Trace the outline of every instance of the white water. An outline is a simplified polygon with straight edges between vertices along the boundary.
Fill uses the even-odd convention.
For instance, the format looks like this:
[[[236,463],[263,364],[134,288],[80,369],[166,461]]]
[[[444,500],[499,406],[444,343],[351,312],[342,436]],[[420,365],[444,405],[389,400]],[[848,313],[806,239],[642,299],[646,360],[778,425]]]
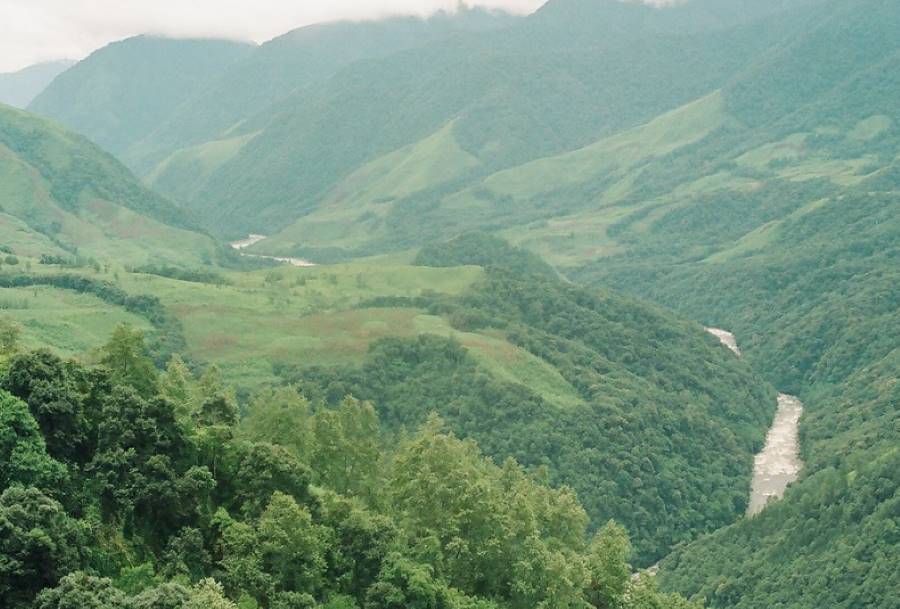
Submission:
[[[781,393],[778,397],[778,409],[773,423],[768,433],[764,449],[755,457],[753,478],[747,516],[753,516],[762,511],[769,502],[780,499],[788,486],[798,478],[803,465],[799,457],[799,423],[803,410],[803,405],[796,397]]]
[[[251,254],[241,251],[242,256],[259,258],[272,260],[292,265],[298,267],[312,267],[317,265],[307,260],[299,258],[270,256],[265,255]],[[250,234],[247,238],[242,240],[231,242],[230,245],[233,249],[239,250],[243,250],[265,239],[266,235]]]
[[[764,449],[755,456],[747,516],[752,516],[762,511],[770,501],[775,501],[782,497],[788,485],[797,480],[803,465],[799,457],[799,422],[803,412],[803,405],[797,397],[779,393],[777,413],[768,432]],[[706,328],[707,331],[715,336],[726,346],[739,356],[741,355],[734,335],[730,332],[716,328]]]
[[[251,246],[261,241],[267,237],[265,235],[251,234],[246,238],[242,240],[231,242],[230,245],[233,249],[241,250]]]
[[[707,332],[717,337],[721,343],[733,351],[736,355],[741,356],[741,352],[737,344],[735,336],[730,332],[716,328],[706,328]]]

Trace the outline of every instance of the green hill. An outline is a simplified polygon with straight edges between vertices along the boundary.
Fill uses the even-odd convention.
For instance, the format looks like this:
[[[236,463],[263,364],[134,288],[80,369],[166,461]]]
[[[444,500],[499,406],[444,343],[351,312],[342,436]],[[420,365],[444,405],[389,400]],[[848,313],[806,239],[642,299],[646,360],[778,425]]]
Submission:
[[[105,149],[118,155],[124,155],[131,143],[148,135],[179,106],[233,63],[253,50],[252,44],[215,40],[179,40],[150,36],[139,36],[111,44],[95,52],[55,79],[27,108],[31,111],[55,119],[89,138]]]
[[[108,263],[141,265],[151,262],[173,262],[197,265],[223,259],[223,248],[209,237],[197,231],[196,224],[181,210],[165,199],[142,186],[123,165],[84,138],[52,122],[13,108],[0,106],[0,242],[17,255],[35,258],[45,255],[66,259],[91,258]]]
[[[457,119],[416,143],[379,157],[342,179],[317,207],[260,244],[258,250],[328,257],[339,247],[348,255],[408,247],[472,228],[501,231],[504,236],[535,251],[561,267],[578,267],[609,256],[667,263],[677,258],[711,256],[740,239],[746,248],[760,239],[765,223],[783,217],[820,196],[858,183],[895,162],[898,118],[896,111],[897,27],[890,3],[870,3],[863,12],[852,2],[831,2],[790,13],[792,23],[781,23],[781,29],[800,31],[772,45],[715,91],[681,107],[577,149],[485,175],[485,164],[463,144]],[[873,32],[863,51],[853,52],[862,32]],[[816,70],[805,69],[813,56],[825,58]],[[773,80],[780,69],[782,85]],[[758,112],[765,96],[766,112]]]
[[[546,468],[551,484],[573,486],[596,527],[613,517],[632,531],[638,563],[645,566],[661,558],[671,547],[732,522],[746,507],[753,452],[760,447],[775,403],[773,390],[696,324],[682,321],[659,309],[612,293],[596,294],[565,283],[542,262],[489,237],[475,236],[423,252],[415,262],[380,258],[314,268],[283,267],[253,272],[222,272],[223,282],[187,281],[140,273],[120,273],[115,287],[136,299],[152,295],[176,323],[151,318],[150,336],[177,329],[183,355],[192,362],[214,364],[246,397],[273,383],[299,382],[309,395],[330,404],[351,395],[372,401],[391,434],[418,427],[435,411],[457,435],[475,439],[498,462],[512,456],[530,469]],[[42,286],[40,293],[22,289],[10,310],[28,344],[44,343],[66,353],[88,345],[102,326],[95,321],[74,341],[65,330],[76,313],[97,321],[100,312],[144,314],[94,286],[56,279],[59,270],[41,268],[24,284]],[[50,312],[46,306],[47,290],[85,291],[84,299]]]
[[[473,34],[345,67],[314,90],[296,93],[267,113],[242,124],[237,134],[249,137],[231,157],[214,172],[200,175],[204,185],[189,184],[176,192],[190,192],[186,202],[214,231],[231,234],[248,231],[268,234],[327,206],[345,190],[344,180],[353,180],[390,155],[433,151],[433,137],[474,157],[462,166],[463,174],[450,168],[429,180],[429,187],[413,193],[386,193],[381,199],[434,198],[437,193],[471,183],[487,173],[582,146],[655,117],[714,90],[795,25],[793,20],[764,17],[690,33],[628,29],[630,10],[645,11],[641,6],[607,15],[607,3],[575,6],[566,23],[575,26],[575,34],[561,26],[559,18],[539,12],[511,27],[488,35]],[[688,5],[663,11],[664,19],[691,10]],[[581,21],[597,24],[600,30],[576,29]]]

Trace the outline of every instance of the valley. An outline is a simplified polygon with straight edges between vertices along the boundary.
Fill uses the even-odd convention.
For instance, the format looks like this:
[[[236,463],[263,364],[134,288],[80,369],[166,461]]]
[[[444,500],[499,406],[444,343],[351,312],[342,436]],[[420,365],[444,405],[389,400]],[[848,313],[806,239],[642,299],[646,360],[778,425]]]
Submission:
[[[317,265],[307,260],[298,258],[271,256],[256,254],[251,254],[241,251],[258,243],[267,237],[263,235],[257,235],[251,234],[245,239],[232,242],[228,244],[232,249],[239,250],[240,255],[255,258],[289,264],[298,267],[311,267]]]
[[[512,14],[474,2],[412,16],[398,8],[336,22],[298,23],[239,1],[185,30],[186,8],[172,6],[161,19],[119,41],[75,6],[58,23],[107,38],[77,63],[53,62],[0,77],[0,95],[25,109],[0,105],[0,608],[23,609],[900,609],[900,105],[900,15],[895,0],[687,0],[675,3],[557,0]],[[31,43],[8,28],[38,32],[23,13],[0,25],[0,49]],[[278,26],[246,43],[209,28],[240,16],[240,28]]]
[[[799,429],[800,420],[803,412],[803,405],[796,397],[785,394],[779,394],[777,399],[778,407],[766,437],[765,447],[754,457],[754,466],[747,512],[749,518],[761,512],[771,501],[781,499],[788,485],[796,481],[803,465],[800,460]],[[740,358],[741,353],[734,333],[717,328],[705,328],[708,332],[720,340],[722,344]]]

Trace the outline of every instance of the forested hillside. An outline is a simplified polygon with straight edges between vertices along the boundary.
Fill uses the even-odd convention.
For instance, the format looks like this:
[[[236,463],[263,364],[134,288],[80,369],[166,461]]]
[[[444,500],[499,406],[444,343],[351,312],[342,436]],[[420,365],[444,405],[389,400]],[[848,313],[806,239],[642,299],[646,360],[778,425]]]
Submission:
[[[252,44],[213,40],[176,40],[153,36],[138,36],[109,45],[93,53],[56,79],[28,106],[29,110],[57,120],[88,137],[108,151],[118,155],[125,153],[130,143],[147,135],[156,129],[157,125],[212,79],[254,48]]]
[[[898,502],[897,455],[900,360],[897,312],[900,307],[900,228],[896,185],[883,173],[863,182],[858,188],[834,198],[821,200],[787,219],[767,226],[764,248],[731,257],[678,266],[677,270],[640,272],[633,268],[618,270],[612,281],[705,321],[729,326],[741,337],[745,356],[777,386],[801,395],[808,408],[801,427],[806,473],[781,504],[681,551],[663,564],[663,584],[687,593],[704,595],[715,607],[768,607],[774,602],[797,608],[814,604],[838,607],[893,606],[880,602],[900,591],[894,565],[900,539],[894,533]],[[789,583],[801,573],[812,583],[798,588]],[[852,577],[846,573],[847,564],[855,565]]]
[[[287,379],[319,390],[330,404],[349,394],[375,403],[385,425],[394,430],[418,427],[432,411],[440,414],[456,434],[476,439],[481,447],[498,461],[511,456],[527,467],[547,467],[551,483],[573,486],[595,525],[613,518],[632,531],[653,531],[633,534],[637,562],[645,566],[657,561],[669,547],[734,519],[746,509],[751,456],[759,447],[776,402],[773,390],[759,383],[739,361],[700,328],[674,320],[661,311],[611,293],[593,294],[553,278],[529,273],[532,264],[526,255],[519,264],[510,264],[511,252],[504,252],[507,262],[491,268],[469,291],[453,299],[423,296],[407,303],[448,317],[456,332],[504,337],[550,370],[539,377],[540,367],[526,373],[527,383],[502,373],[452,338],[425,335],[408,339],[386,338],[372,343],[362,367],[301,369],[287,373]],[[498,247],[490,237],[471,237],[421,253],[421,258],[434,264],[443,258],[450,264],[473,263]],[[368,304],[377,307],[387,303],[377,300]]]
[[[193,365],[213,363],[243,399],[283,382],[298,383],[308,395],[335,407],[348,395],[372,401],[391,435],[420,427],[431,413],[439,413],[457,436],[475,439],[498,463],[511,456],[532,472],[544,468],[550,484],[573,486],[591,519],[591,530],[613,517],[632,533],[636,565],[649,566],[677,544],[733,521],[746,507],[753,453],[760,447],[775,404],[774,391],[699,326],[678,319],[661,310],[612,293],[595,294],[566,283],[538,259],[485,235],[473,235],[422,252],[416,262],[431,267],[365,262],[321,268],[275,268],[253,272],[182,273],[150,268],[84,278],[84,270],[43,263],[30,272],[5,275],[7,318],[23,327],[22,342],[70,353],[98,346],[97,339],[120,319],[143,328],[157,364],[179,351]],[[65,305],[48,308],[49,297]]]
[[[610,0],[589,5],[574,3],[563,27],[554,14],[537,13],[519,24],[488,36],[474,34],[376,60],[349,65],[312,91],[289,96],[270,113],[241,125],[240,134],[256,134],[202,183],[185,202],[221,233],[247,226],[266,235],[320,208],[326,214],[341,203],[346,180],[388,155],[411,146],[431,152],[425,141],[440,137],[437,150],[465,160],[439,165],[424,183],[404,181],[406,188],[382,192],[367,205],[339,211],[363,222],[360,233],[393,224],[384,215],[414,215],[420,212],[416,204],[459,189],[459,183],[470,183],[487,173],[586,144],[597,138],[641,123],[713,90],[793,24],[782,20],[711,26],[702,33],[629,29],[630,11],[606,10],[618,4]],[[695,10],[690,4],[666,10],[664,20],[674,13]],[[599,38],[591,24],[601,27],[604,35]],[[349,218],[331,216],[335,224]],[[296,237],[294,245],[307,239]]]
[[[896,150],[898,117],[896,105],[899,19],[891,3],[834,4],[834,13],[809,35],[773,51],[768,60],[724,90],[727,107],[747,124],[756,124],[761,138],[784,139],[746,152],[736,160],[746,167],[781,173],[781,179],[754,177],[760,187],[741,194],[721,193],[701,197],[665,213],[636,214],[614,226],[617,238],[630,249],[574,273],[580,278],[624,289],[667,305],[705,323],[726,326],[737,334],[747,359],[779,388],[800,395],[807,407],[800,429],[807,472],[779,505],[680,550],[662,564],[662,585],[706,598],[713,607],[896,606],[900,585],[893,567],[900,540],[894,533],[898,501],[896,467],[898,385],[900,229]],[[847,62],[822,62],[817,73],[807,70],[813,59],[841,55]],[[864,31],[870,43],[857,45]]]
[[[552,489],[509,459],[500,466],[483,457],[474,443],[458,440],[434,418],[399,443],[383,444],[376,412],[369,404],[347,399],[335,410],[314,406],[290,388],[258,396],[242,419],[228,389],[206,374],[197,380],[177,358],[160,375],[146,356],[141,334],[121,325],[100,352],[100,365],[89,368],[42,351],[15,354],[15,341],[4,341],[0,401],[0,605],[10,609],[257,608],[403,609],[412,607],[437,608],[694,607],[682,599],[657,593],[651,579],[631,580],[628,539],[622,528],[610,522],[589,541],[586,516],[570,489]]]

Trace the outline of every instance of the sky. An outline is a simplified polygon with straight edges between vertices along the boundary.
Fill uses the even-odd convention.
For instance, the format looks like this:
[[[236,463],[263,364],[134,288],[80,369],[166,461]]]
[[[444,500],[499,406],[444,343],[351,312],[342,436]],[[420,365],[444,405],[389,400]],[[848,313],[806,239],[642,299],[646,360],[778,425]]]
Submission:
[[[454,9],[459,0],[0,0],[0,72],[14,71],[35,63],[58,59],[80,59],[110,42],[145,33],[179,37],[219,37],[262,42],[300,26],[336,19],[364,19],[399,14],[426,15],[442,9]],[[546,0],[469,0],[467,4],[527,13],[539,7]]]

